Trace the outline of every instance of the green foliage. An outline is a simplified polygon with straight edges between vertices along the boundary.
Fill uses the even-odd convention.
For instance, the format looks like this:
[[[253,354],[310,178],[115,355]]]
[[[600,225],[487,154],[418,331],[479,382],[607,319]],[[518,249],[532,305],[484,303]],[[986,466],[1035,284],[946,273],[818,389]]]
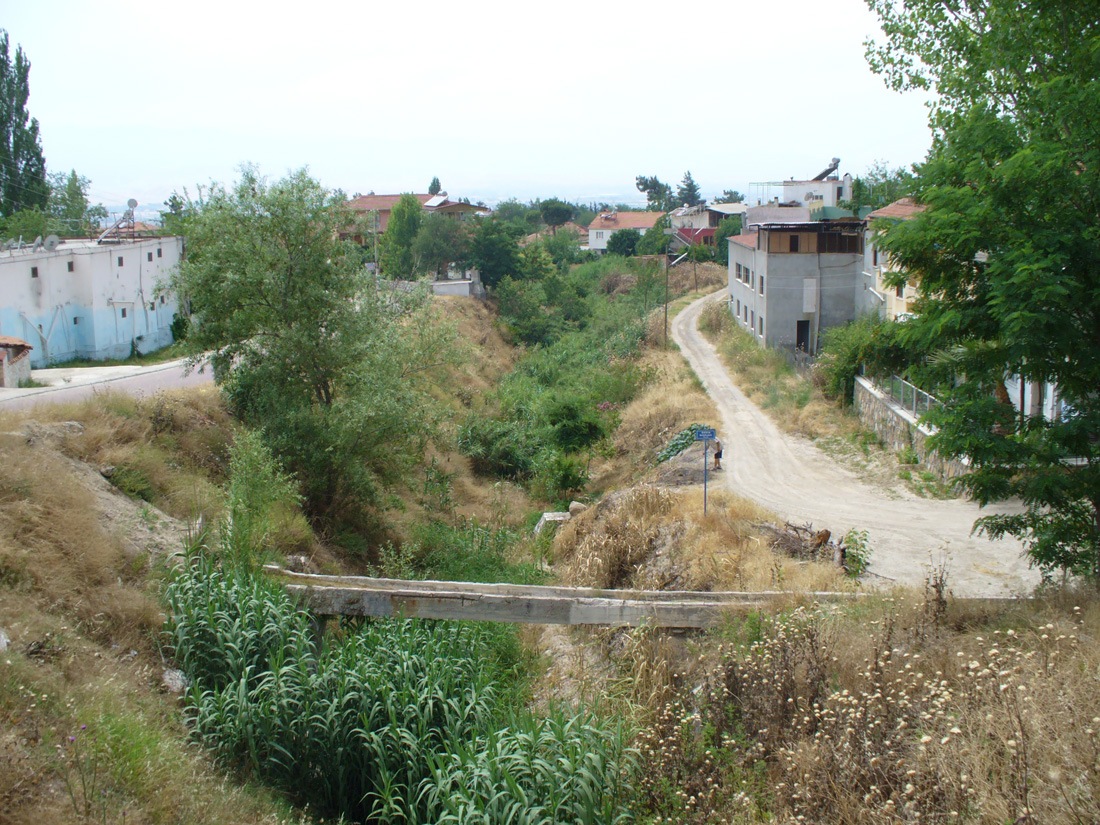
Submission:
[[[744,203],[745,198],[743,194],[736,190],[725,189],[721,195],[713,199],[715,204]]]
[[[11,57],[8,33],[0,29],[0,216],[8,218],[21,211],[46,209],[49,196],[45,160],[42,153],[38,120],[30,117],[27,109],[30,62],[20,46],[16,46],[15,59]]]
[[[442,190],[440,181],[438,177],[434,176],[431,181],[428,188],[428,195],[438,195]]]
[[[215,376],[236,414],[248,425],[262,431],[269,449],[301,485],[307,511],[313,518],[335,519],[353,516],[371,503],[415,461],[433,424],[421,372],[447,351],[448,329],[428,317],[423,293],[386,292],[363,270],[357,248],[336,238],[346,223],[344,196],[326,191],[301,171],[273,184],[247,168],[233,190],[212,186],[204,203],[188,205],[188,254],[172,284],[179,294],[189,299],[194,313],[185,344],[196,359],[211,353]]]
[[[648,177],[639,175],[636,179],[636,188],[647,196],[647,209],[666,212],[674,207],[672,187],[662,182],[655,176]]]
[[[460,428],[457,442],[460,450],[472,459],[474,470],[479,473],[520,480],[528,478],[533,473],[538,454],[543,446],[535,431],[523,420],[504,421],[472,413]]]
[[[91,181],[72,170],[68,175],[60,173],[48,175],[50,188],[48,211],[60,234],[71,237],[89,236],[99,224],[107,218],[107,209],[101,204],[91,205],[88,200],[87,193]]]
[[[723,218],[718,225],[715,236],[716,243],[715,252],[715,259],[724,265],[729,265],[729,237],[740,235],[742,230],[742,215],[730,215]]]
[[[381,269],[389,278],[407,279],[412,277],[417,269],[417,260],[413,247],[425,217],[423,207],[414,195],[406,193],[401,196],[391,210],[385,233],[382,237]]]
[[[852,404],[855,378],[862,367],[870,375],[879,377],[904,372],[907,364],[915,360],[916,353],[901,343],[902,329],[898,322],[882,320],[875,315],[866,315],[846,325],[825,330],[822,335],[822,351],[814,367],[815,377],[828,397],[839,401],[846,406]]]
[[[560,271],[565,272],[571,264],[580,262],[582,256],[578,234],[571,230],[562,230],[542,239],[541,244]]]
[[[667,461],[683,452],[695,443],[697,431],[710,428],[705,425],[694,423],[675,435],[664,448],[659,451],[656,459],[658,464]]]
[[[1100,148],[1095,125],[1100,114],[1100,47],[1095,6],[1047,0],[1025,6],[1003,0],[986,3],[963,2],[948,15],[934,0],[872,1],[882,23],[886,41],[869,46],[870,63],[896,88],[936,88],[933,118],[936,140],[927,160],[919,168],[915,195],[928,209],[909,220],[882,228],[880,244],[917,285],[916,317],[906,324],[904,341],[925,352],[940,352],[923,366],[946,406],[927,415],[938,430],[932,445],[945,456],[970,458],[970,472],[961,479],[961,486],[982,504],[1017,497],[1027,506],[1024,514],[983,517],[977,525],[991,535],[1012,534],[1025,541],[1033,561],[1048,574],[1058,569],[1100,577],[1100,395],[1100,350],[1095,333],[1100,327],[1100,243],[1095,204],[1100,185]],[[1054,420],[1012,407],[1003,386],[1006,375],[1054,386],[1067,411]]]
[[[0,221],[3,235],[7,238],[17,239],[22,238],[25,243],[31,243],[39,236],[44,237],[61,227],[49,215],[37,207],[18,210]]]
[[[866,173],[855,178],[852,183],[852,200],[838,202],[838,206],[849,209],[858,214],[861,209],[878,209],[912,193],[915,185],[914,175],[903,168],[890,169],[882,161],[876,161]]]
[[[413,529],[411,545],[416,577],[434,580],[488,582],[507,582],[527,584],[540,583],[546,581],[546,574],[531,563],[512,563],[507,556],[520,538],[515,532],[505,529],[494,529],[474,521],[463,520],[460,524],[450,524],[435,520],[417,526]]]
[[[553,230],[571,220],[574,215],[574,208],[569,204],[555,198],[551,198],[540,202],[539,209],[543,222]]]
[[[237,434],[230,451],[230,476],[227,493],[227,517],[223,532],[223,547],[228,558],[242,566],[255,566],[267,550],[267,544],[273,529],[275,512],[280,508],[297,506],[299,499],[294,483],[284,475],[258,432],[245,432]]]
[[[607,245],[607,250],[608,254],[617,255],[624,257],[630,257],[635,255],[638,244],[642,237],[640,232],[637,229],[629,228],[627,229],[621,229],[615,232],[608,238]]]
[[[652,228],[648,228],[636,246],[636,253],[640,255],[656,255],[666,253],[671,243],[671,237],[664,232],[671,227],[669,215],[665,215],[658,220]]]
[[[518,275],[519,269],[519,249],[515,237],[501,221],[495,219],[480,221],[471,242],[470,254],[471,262],[479,271],[482,282],[486,287],[493,289],[506,277]]]
[[[445,277],[451,264],[463,264],[468,254],[470,237],[465,224],[449,216],[437,212],[424,217],[412,244],[412,255],[418,271],[432,275],[437,279]]]
[[[201,550],[189,553],[186,564],[174,574],[164,594],[169,613],[166,635],[172,656],[191,681],[186,718],[195,735],[227,766],[254,775],[325,817],[343,817],[353,821],[454,822],[453,796],[458,787],[476,793],[484,803],[515,811],[584,812],[587,808],[615,813],[629,789],[621,782],[630,762],[621,737],[589,717],[559,717],[544,727],[514,708],[518,648],[513,631],[452,623],[379,620],[330,636],[321,651],[311,641],[308,615],[296,608],[281,587],[241,568],[219,565]],[[520,742],[531,770],[539,771],[539,782],[531,782],[515,744]],[[471,772],[500,760],[493,772]],[[546,729],[536,740],[525,734]]]
[[[853,528],[846,533],[841,542],[844,547],[844,568],[847,576],[858,579],[869,567],[872,554],[872,550],[869,543],[867,531]]]
[[[690,171],[686,171],[682,180],[676,191],[676,206],[695,206],[704,202],[699,188],[692,176]]]

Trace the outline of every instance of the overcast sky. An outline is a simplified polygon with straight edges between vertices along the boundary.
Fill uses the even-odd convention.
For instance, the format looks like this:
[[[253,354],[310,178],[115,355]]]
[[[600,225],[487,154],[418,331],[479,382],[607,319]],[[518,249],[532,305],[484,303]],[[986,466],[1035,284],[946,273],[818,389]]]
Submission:
[[[555,196],[578,201],[645,201],[633,186],[637,174],[656,175],[674,186],[689,169],[708,199],[730,187],[754,197],[759,181],[813,177],[836,155],[844,172],[861,173],[877,160],[903,167],[922,159],[931,145],[923,96],[891,92],[866,66],[863,42],[881,33],[862,0],[715,0],[689,3],[589,2],[528,3],[522,0],[303,2],[81,2],[9,0],[0,23],[31,60],[29,111],[39,122],[49,171],[75,170],[91,179],[91,199],[115,206],[135,196],[145,209],[156,209],[173,190],[235,180],[240,164],[251,161],[272,178],[304,166],[327,186],[353,193],[424,192],[435,175],[452,196],[486,200]]]

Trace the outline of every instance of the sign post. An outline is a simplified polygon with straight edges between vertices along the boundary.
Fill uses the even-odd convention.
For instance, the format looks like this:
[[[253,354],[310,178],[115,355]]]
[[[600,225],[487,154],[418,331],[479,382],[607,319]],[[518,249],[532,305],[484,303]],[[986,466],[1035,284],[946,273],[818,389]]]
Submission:
[[[708,455],[709,445],[716,437],[716,431],[712,428],[701,428],[695,431],[695,441],[704,441],[704,517],[707,513],[708,493]]]

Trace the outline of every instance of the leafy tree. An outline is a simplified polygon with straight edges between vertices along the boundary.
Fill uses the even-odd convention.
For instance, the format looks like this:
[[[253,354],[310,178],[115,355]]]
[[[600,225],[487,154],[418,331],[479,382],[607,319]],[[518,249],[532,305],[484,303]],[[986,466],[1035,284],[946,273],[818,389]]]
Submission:
[[[695,206],[703,203],[703,199],[699,188],[689,171],[687,171],[676,191],[676,197],[677,205]]]
[[[69,175],[58,173],[49,175],[50,192],[48,211],[59,227],[60,233],[71,237],[91,234],[94,228],[107,218],[107,209],[101,204],[90,205],[87,194],[90,181],[72,170]]]
[[[563,271],[570,265],[579,262],[582,255],[578,236],[576,232],[570,230],[566,230],[542,239],[541,243],[550,255],[556,266]]]
[[[647,205],[650,210],[663,211],[668,211],[673,208],[673,193],[670,186],[660,181],[657,177],[636,176],[636,188],[647,195]]]
[[[552,234],[556,234],[556,229],[573,218],[574,208],[569,204],[554,198],[540,202],[539,208],[543,221],[551,228]]]
[[[484,286],[495,288],[505,276],[515,276],[519,271],[519,251],[516,239],[504,224],[497,220],[488,220],[480,222],[472,238],[470,250],[470,260],[479,271]]]
[[[172,234],[183,234],[183,223],[187,215],[186,209],[188,205],[187,201],[176,192],[173,192],[163,204],[167,208],[160,212],[161,221],[166,231]]]
[[[866,173],[855,178],[852,183],[852,198],[848,201],[841,201],[838,205],[856,212],[863,208],[878,209],[912,193],[914,185],[914,176],[903,168],[890,169],[881,161],[876,161]]]
[[[42,152],[37,118],[30,118],[27,108],[30,63],[21,47],[17,46],[14,60],[10,57],[8,33],[0,29],[0,216],[9,217],[22,210],[47,207],[49,195],[45,162]]]
[[[189,299],[194,313],[186,342],[197,363],[209,353],[215,377],[238,417],[263,433],[265,444],[300,484],[308,513],[327,522],[357,517],[411,466],[432,423],[419,377],[447,348],[446,329],[426,316],[424,293],[386,292],[365,272],[357,246],[337,239],[348,218],[343,194],[328,192],[302,170],[272,184],[248,167],[233,188],[212,185],[203,202],[186,204],[188,254],[172,281],[177,293]]]
[[[623,257],[630,257],[635,254],[638,244],[641,239],[641,233],[636,229],[628,228],[616,231],[608,238],[607,245],[607,252],[610,254],[619,255]]]
[[[417,266],[413,245],[424,217],[424,211],[418,199],[413,194],[403,194],[392,208],[386,229],[382,237],[382,252],[381,263],[382,271],[391,278],[410,278],[415,273]]]
[[[428,195],[438,195],[442,190],[440,181],[438,177],[433,177],[428,188]]]
[[[671,237],[665,232],[671,227],[669,215],[665,215],[656,222],[653,227],[647,229],[637,246],[636,253],[640,255],[654,255],[666,253],[671,243]]]
[[[729,237],[741,234],[742,228],[742,215],[728,215],[719,222],[715,236],[716,243],[715,250],[715,260],[725,265],[729,264]]]
[[[743,194],[736,190],[725,189],[722,194],[714,199],[714,203],[722,204],[739,203],[743,203],[745,199]]]
[[[437,279],[445,277],[451,264],[465,262],[469,248],[469,233],[464,223],[444,214],[435,213],[426,216],[422,222],[412,245],[413,256],[417,263],[420,271],[433,274]]]
[[[870,0],[881,20],[886,41],[868,46],[869,61],[893,87],[934,89],[937,95],[932,114],[935,144],[919,170],[914,194],[928,209],[914,218],[881,229],[880,243],[918,284],[917,316],[904,326],[907,345],[939,352],[922,367],[926,378],[939,380],[944,409],[927,417],[940,428],[933,445],[944,455],[969,457],[970,470],[961,483],[981,504],[1019,496],[1026,506],[1024,513],[983,517],[977,525],[991,535],[1013,534],[1026,542],[1032,561],[1048,573],[1059,568],[1096,577],[1100,574],[1100,340],[1100,130],[1100,36],[1096,4],[1043,0],[1021,6],[1012,0],[965,0],[945,6],[937,0]],[[1055,420],[1012,407],[1003,384],[1009,375],[1052,384],[1066,408]]]
[[[554,261],[541,243],[533,243],[522,249],[519,254],[520,261],[519,274],[525,280],[543,280],[552,273],[556,271]]]
[[[16,239],[21,238],[28,243],[40,236],[44,237],[58,229],[58,225],[49,214],[36,207],[29,209],[22,209],[0,221],[3,227],[3,235],[9,238]]]

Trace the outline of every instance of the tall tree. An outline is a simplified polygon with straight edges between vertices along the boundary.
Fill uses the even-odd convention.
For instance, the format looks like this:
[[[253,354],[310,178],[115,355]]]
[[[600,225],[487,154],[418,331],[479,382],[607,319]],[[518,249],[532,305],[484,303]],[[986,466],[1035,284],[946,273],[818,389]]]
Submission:
[[[852,183],[852,197],[850,201],[841,201],[839,205],[857,212],[863,208],[878,209],[912,193],[914,186],[914,175],[903,168],[890,169],[883,161],[876,161],[867,172],[856,177]]]
[[[446,329],[426,319],[422,294],[384,291],[363,269],[359,248],[337,238],[349,221],[343,194],[326,191],[302,170],[272,184],[248,167],[234,187],[211,186],[202,202],[185,205],[188,254],[173,279],[173,287],[190,301],[194,314],[186,342],[197,361],[210,355],[216,380],[243,422],[262,431],[266,444],[300,483],[309,513],[322,519],[353,515],[376,501],[419,454],[419,446],[432,421],[417,377],[448,348],[436,340]]]
[[[897,89],[934,89],[934,143],[926,162],[920,165],[914,195],[928,207],[912,219],[882,228],[880,242],[918,285],[917,316],[903,328],[910,348],[937,351],[923,370],[930,380],[939,379],[945,407],[928,418],[940,428],[933,444],[944,454],[969,457],[970,471],[960,482],[981,504],[1019,496],[1025,504],[1024,513],[983,517],[977,525],[991,535],[1013,534],[1026,542],[1032,560],[1046,572],[1061,568],[1100,577],[1100,403],[1100,15],[1095,2],[1040,0],[1022,5],[1013,0],[868,0],[881,19],[886,42],[868,45],[869,62]],[[1053,386],[1064,407],[1054,418],[1014,407],[1003,388],[1007,376]]]
[[[427,215],[422,222],[412,245],[413,255],[421,272],[429,273],[437,279],[445,277],[451,264],[465,262],[468,253],[469,241],[469,233],[464,223],[444,214],[435,213]]]
[[[636,189],[646,194],[648,209],[662,211],[668,211],[673,208],[673,194],[670,186],[662,182],[655,176],[648,177],[640,175],[636,177]]]
[[[416,196],[411,194],[403,194],[391,210],[386,229],[382,237],[382,246],[381,269],[390,278],[411,278],[418,267],[413,246],[424,217],[424,210]]]
[[[724,189],[722,194],[714,199],[714,203],[722,204],[725,203],[743,203],[745,199],[745,195],[736,190]]]
[[[428,190],[428,194],[433,195],[438,195],[442,190],[440,181],[438,177],[433,177],[430,183]]]
[[[88,197],[89,179],[72,171],[67,175],[60,173],[53,173],[48,176],[50,188],[48,211],[50,215],[58,225],[59,233],[72,237],[90,234],[107,216],[107,211],[103,204],[90,204]]]
[[[46,209],[49,195],[45,163],[40,142],[38,120],[30,117],[27,108],[30,63],[21,47],[17,47],[13,61],[9,51],[9,38],[6,31],[0,30],[0,216],[8,217],[23,209]]]
[[[556,198],[552,198],[539,202],[539,209],[543,220],[551,229],[552,234],[556,234],[556,229],[573,218],[574,209],[571,205]]]
[[[676,202],[678,206],[695,206],[704,202],[699,188],[692,176],[690,171],[686,171],[682,180],[676,191]]]
[[[619,255],[625,257],[629,257],[635,255],[638,244],[642,236],[638,229],[631,228],[617,230],[608,238],[607,245],[607,250],[608,254]]]
[[[716,243],[715,250],[715,259],[726,266],[729,262],[729,246],[728,238],[741,234],[742,228],[742,215],[728,215],[720,221],[716,230],[715,239]]]
[[[506,276],[515,276],[519,271],[519,251],[516,239],[505,224],[493,219],[480,222],[471,242],[470,257],[473,264],[478,268],[483,285],[494,289]]]

